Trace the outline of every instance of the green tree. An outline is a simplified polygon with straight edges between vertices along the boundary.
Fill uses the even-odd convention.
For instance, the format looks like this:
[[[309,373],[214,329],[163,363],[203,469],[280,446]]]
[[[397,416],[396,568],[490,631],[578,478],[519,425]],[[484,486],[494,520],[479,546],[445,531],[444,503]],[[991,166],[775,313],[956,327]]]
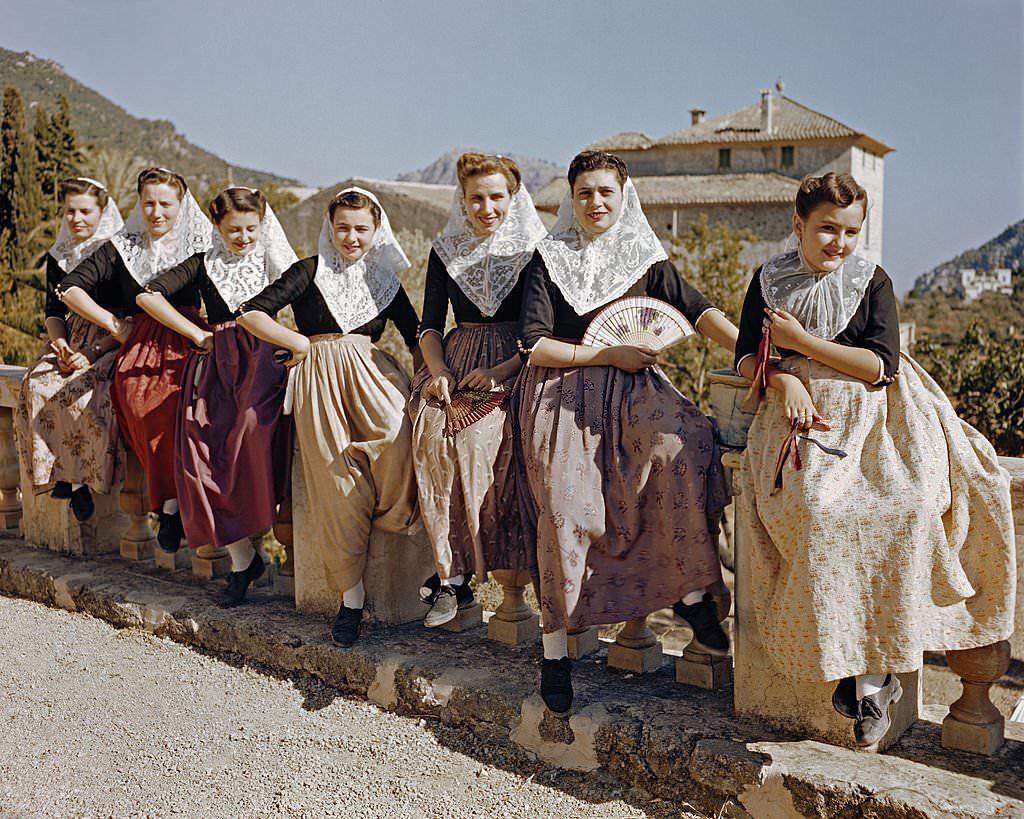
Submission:
[[[749,229],[734,229],[724,222],[711,223],[703,212],[669,248],[670,256],[683,278],[725,313],[734,323],[738,323],[749,275],[748,267],[741,258],[744,245],[758,241],[758,236]],[[711,341],[700,336],[673,347],[661,356],[662,366],[680,391],[704,409],[709,411],[709,390],[705,377],[708,370],[733,367],[732,355]]]
[[[51,117],[41,104],[37,108],[34,131],[38,164],[38,172],[43,194],[55,211],[59,203],[59,182],[63,179],[79,174],[83,157],[77,143],[77,137],[71,121],[69,105],[66,96],[60,95],[58,111]]]
[[[3,121],[0,127],[0,252],[7,265],[13,269],[26,267],[31,259],[34,241],[34,232],[38,227],[42,206],[40,188],[36,171],[36,151],[27,128],[22,97],[14,86],[5,86],[3,94]]]

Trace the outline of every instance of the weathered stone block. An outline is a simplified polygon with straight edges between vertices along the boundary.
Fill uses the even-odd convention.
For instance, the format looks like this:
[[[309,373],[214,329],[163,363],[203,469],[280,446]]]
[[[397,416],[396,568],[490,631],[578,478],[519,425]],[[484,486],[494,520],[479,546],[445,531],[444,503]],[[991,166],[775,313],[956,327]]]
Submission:
[[[144,540],[140,541],[123,538],[120,541],[120,556],[123,560],[135,562],[150,560],[153,556],[153,552],[156,547],[156,543],[155,539]]]
[[[948,714],[942,721],[942,746],[946,748],[955,749],[988,756],[994,755],[1004,744],[1004,733],[1005,721],[1001,717],[997,722],[978,725],[963,722]]]
[[[439,627],[447,632],[457,633],[476,628],[482,625],[483,621],[483,611],[479,603],[475,603],[465,608],[458,609],[455,618]]]
[[[590,654],[597,652],[600,646],[599,631],[598,627],[592,627],[576,632],[569,631],[567,637],[568,655],[572,660],[577,660]]]
[[[650,646],[639,648],[630,648],[617,643],[609,644],[607,663],[609,667],[635,673],[647,673],[658,669],[663,663],[664,657],[660,643]]]
[[[231,558],[227,554],[208,557],[200,554],[198,550],[190,556],[193,576],[206,580],[228,575],[231,571]]]
[[[191,551],[186,546],[173,553],[167,552],[159,548],[153,549],[153,554],[154,562],[157,568],[167,571],[173,571],[181,569],[187,569],[192,566]]]
[[[732,657],[713,657],[709,655],[684,652],[683,656],[677,658],[675,665],[675,677],[677,683],[689,685],[709,690],[714,690],[724,687],[733,681]]]
[[[492,616],[488,622],[488,639],[510,646],[516,646],[528,642],[534,642],[538,640],[540,635],[539,626],[539,615],[533,614],[527,619],[515,621],[509,621],[501,619],[497,616]]]

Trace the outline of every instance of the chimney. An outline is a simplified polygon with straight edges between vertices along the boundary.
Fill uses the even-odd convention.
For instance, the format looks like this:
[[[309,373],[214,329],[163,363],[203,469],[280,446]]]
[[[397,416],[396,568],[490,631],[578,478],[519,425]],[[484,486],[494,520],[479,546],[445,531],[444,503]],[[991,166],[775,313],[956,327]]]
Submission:
[[[706,112],[704,109],[694,108],[689,111],[691,115],[691,126],[695,126],[704,122]]]
[[[761,125],[760,130],[764,133],[771,134],[773,131],[773,121],[772,98],[770,90],[764,88],[761,92],[761,105],[760,109],[761,117]]]

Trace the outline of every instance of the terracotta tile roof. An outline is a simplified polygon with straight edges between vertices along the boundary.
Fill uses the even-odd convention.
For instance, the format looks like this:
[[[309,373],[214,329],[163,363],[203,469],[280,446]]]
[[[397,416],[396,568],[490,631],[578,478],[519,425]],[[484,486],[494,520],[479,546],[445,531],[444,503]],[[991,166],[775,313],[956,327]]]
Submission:
[[[651,147],[656,141],[641,132],[622,132],[597,141],[587,146],[585,150],[601,150],[610,151],[628,149],[643,150]]]
[[[752,204],[793,203],[800,181],[772,172],[762,173],[729,173],[706,175],[632,176],[643,206],[688,206],[722,204]],[[549,211],[556,210],[569,187],[565,179],[555,179],[534,196],[536,207]]]

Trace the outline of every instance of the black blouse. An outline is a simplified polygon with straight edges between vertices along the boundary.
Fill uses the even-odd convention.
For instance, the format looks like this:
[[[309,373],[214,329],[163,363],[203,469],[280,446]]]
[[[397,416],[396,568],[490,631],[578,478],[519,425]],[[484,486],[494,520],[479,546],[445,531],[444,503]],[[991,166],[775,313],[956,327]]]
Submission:
[[[155,292],[169,298],[186,288],[197,289],[205,306],[208,322],[214,324],[237,319],[239,311],[232,312],[224,301],[216,286],[207,274],[205,266],[205,253],[198,253],[176,266],[164,272],[149,282],[144,289],[148,292]]]
[[[56,289],[65,276],[65,272],[59,265],[56,259],[51,255],[47,254],[46,263],[46,293],[44,309],[44,319],[53,318],[65,319],[68,311],[65,305],[61,302],[56,293]]]
[[[578,342],[583,336],[590,322],[605,305],[582,315],[577,314],[565,299],[558,287],[552,281],[540,253],[536,251],[520,278],[526,278],[518,336],[523,349],[530,350],[543,338],[552,337]],[[694,326],[702,314],[714,306],[702,295],[684,280],[671,262],[665,260],[654,263],[622,296],[650,296],[668,302],[678,309]]]
[[[881,382],[890,383],[898,372],[900,347],[898,311],[891,279],[881,266],[876,266],[874,274],[857,309],[844,330],[830,341],[843,345],[871,350],[881,358],[883,372]],[[736,366],[746,355],[756,355],[760,342],[766,306],[760,284],[761,267],[755,272],[749,285],[743,305],[735,354]],[[780,356],[794,355],[794,351],[776,348]]]
[[[443,334],[450,302],[456,323],[490,323],[518,321],[522,305],[525,271],[521,271],[516,284],[503,301],[494,316],[485,316],[452,278],[437,253],[431,249],[426,274],[423,308],[420,331],[433,330]]]
[[[239,313],[256,310],[272,316],[288,305],[292,305],[298,331],[305,336],[342,332],[314,281],[318,258],[314,256],[296,262],[276,281],[240,306]],[[385,329],[387,320],[393,321],[409,349],[413,350],[417,344],[417,332],[419,320],[404,288],[400,287],[390,304],[374,319],[348,332],[368,336],[375,342],[379,340]]]
[[[143,291],[143,287],[132,277],[115,246],[109,241],[103,244],[60,282],[59,291],[65,291],[73,286],[79,287],[87,293],[101,306],[120,317],[138,314],[140,310],[135,301],[137,295]],[[199,290],[192,285],[178,291],[169,299],[176,307],[199,307]]]

